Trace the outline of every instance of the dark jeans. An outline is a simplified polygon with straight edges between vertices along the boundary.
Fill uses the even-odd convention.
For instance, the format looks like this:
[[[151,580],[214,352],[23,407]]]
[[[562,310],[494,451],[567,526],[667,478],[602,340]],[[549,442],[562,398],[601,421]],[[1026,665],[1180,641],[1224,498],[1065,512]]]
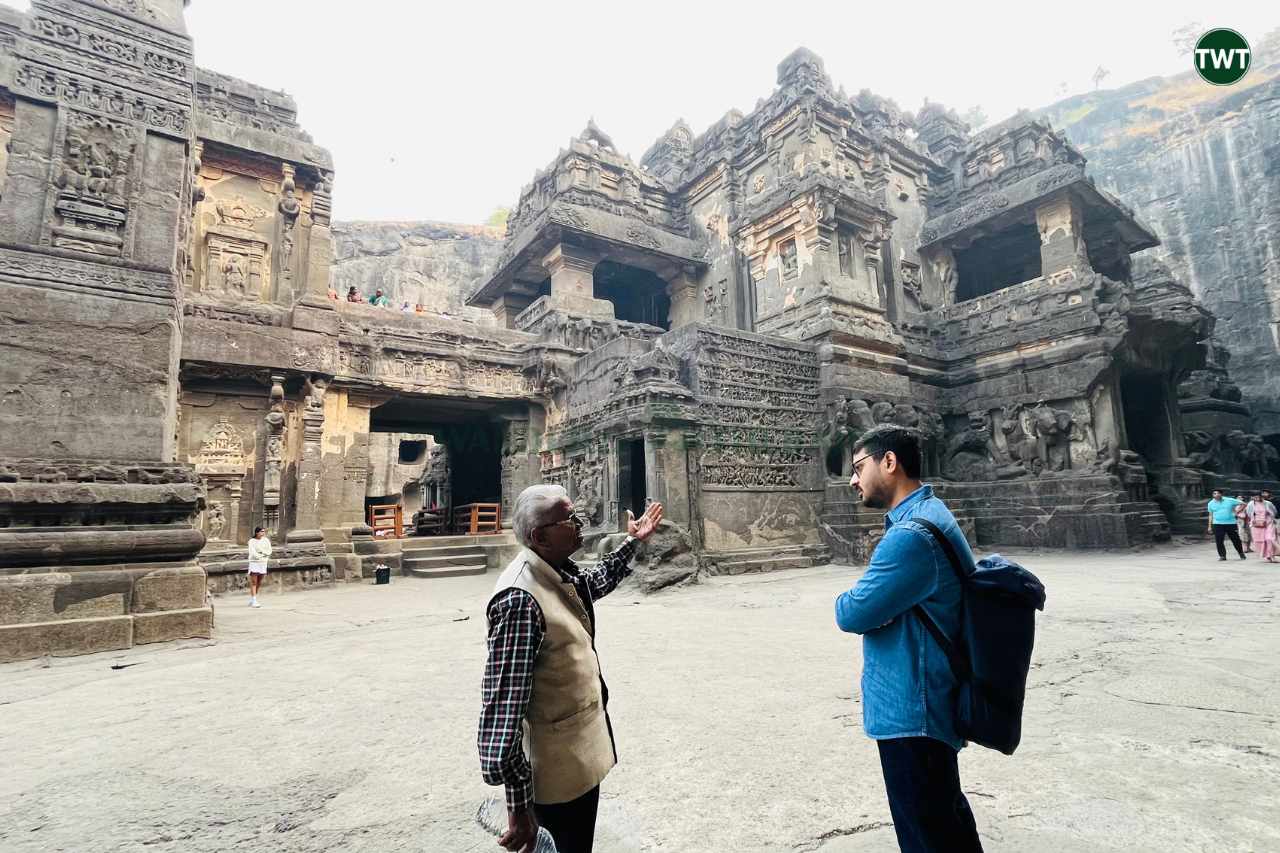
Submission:
[[[961,788],[958,772],[957,751],[945,743],[928,737],[913,737],[877,741],[891,812],[900,850],[904,853],[981,853],[982,849],[973,814]]]
[[[1238,554],[1243,558],[1244,554],[1237,524],[1215,524],[1213,526],[1216,549],[1220,557],[1225,559],[1226,553],[1224,542],[1224,537],[1229,538]]]
[[[558,853],[591,853],[593,845],[599,800],[599,786],[570,802],[550,805],[534,803],[534,811],[539,824],[548,830],[556,844]]]

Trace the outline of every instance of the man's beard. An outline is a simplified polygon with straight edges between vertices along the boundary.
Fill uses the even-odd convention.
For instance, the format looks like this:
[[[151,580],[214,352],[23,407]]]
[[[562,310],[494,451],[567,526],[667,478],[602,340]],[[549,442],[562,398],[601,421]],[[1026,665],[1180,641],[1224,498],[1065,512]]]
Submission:
[[[878,492],[870,490],[864,490],[862,493],[862,502],[865,507],[872,509],[878,509],[885,508],[886,504],[882,499]]]

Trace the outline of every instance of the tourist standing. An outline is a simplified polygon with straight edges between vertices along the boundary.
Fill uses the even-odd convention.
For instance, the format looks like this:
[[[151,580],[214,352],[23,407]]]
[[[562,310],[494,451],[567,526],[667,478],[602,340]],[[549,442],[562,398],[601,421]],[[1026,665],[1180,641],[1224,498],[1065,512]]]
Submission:
[[[258,596],[262,582],[268,571],[268,562],[271,552],[271,545],[263,527],[256,527],[253,535],[248,544],[248,579],[250,591],[250,599],[249,603],[251,607],[260,607]]]
[[[973,563],[972,553],[951,512],[920,479],[921,457],[919,434],[912,430],[887,423],[869,430],[854,444],[851,486],[858,490],[865,507],[886,510],[885,532],[858,584],[838,597],[834,609],[839,629],[863,635],[862,703],[864,731],[876,742],[898,845],[904,853],[968,853],[982,850],[973,813],[961,787],[957,758],[966,742],[957,734],[954,718],[957,682],[945,652],[911,610],[920,604],[945,634],[959,643],[963,591],[955,571],[931,533],[915,519],[927,520],[941,529],[962,559]]]
[[[582,546],[584,522],[562,486],[536,485],[523,490],[516,500],[513,515],[514,534],[524,547],[499,578],[487,607],[488,653],[483,679],[478,741],[482,778],[490,785],[505,785],[509,827],[497,842],[507,850],[531,853],[541,825],[549,831],[560,853],[591,853],[602,781],[617,759],[607,708],[608,697],[595,648],[595,602],[613,590],[629,573],[636,544],[650,537],[662,519],[662,504],[652,503],[638,521],[627,512],[628,534],[623,543],[589,571],[581,571],[569,557]]]
[[[1207,505],[1209,516],[1209,531],[1214,536],[1216,548],[1220,561],[1226,561],[1226,552],[1223,538],[1229,538],[1242,560],[1246,558],[1238,530],[1238,517],[1243,507],[1242,501],[1224,496],[1222,490],[1213,490],[1211,499]]]
[[[386,308],[390,306],[390,302],[388,298],[384,293],[382,289],[378,288],[374,295],[369,298],[369,303],[374,306]]]
[[[1269,505],[1274,515],[1280,520],[1280,511],[1273,500],[1272,492],[1266,488],[1261,491],[1261,496],[1265,502]],[[1276,529],[1275,543],[1278,555],[1280,552],[1280,521],[1275,525]]]
[[[1276,535],[1276,524],[1277,514],[1274,505],[1264,499],[1261,493],[1256,493],[1245,509],[1245,514],[1248,521],[1253,547],[1267,562],[1273,562],[1277,552]]]
[[[363,301],[355,286],[350,286],[345,300],[350,303],[360,303]]]
[[[1252,552],[1251,541],[1251,534],[1249,530],[1247,518],[1245,516],[1245,510],[1247,506],[1245,495],[1241,494],[1235,498],[1238,502],[1238,506],[1235,511],[1235,516],[1244,550],[1246,554]]]

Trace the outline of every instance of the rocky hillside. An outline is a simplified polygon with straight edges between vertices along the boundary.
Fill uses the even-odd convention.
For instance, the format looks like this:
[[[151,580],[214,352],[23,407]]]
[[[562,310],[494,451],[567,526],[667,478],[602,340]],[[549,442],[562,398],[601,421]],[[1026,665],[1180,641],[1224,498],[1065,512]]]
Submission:
[[[1096,92],[1065,99],[1041,111],[1081,149],[1098,184],[1119,196],[1159,235],[1163,245],[1148,251],[1167,264],[1219,318],[1216,337],[1232,351],[1231,371],[1254,409],[1260,433],[1280,434],[1280,48],[1280,39],[1274,34],[1254,49],[1254,66],[1240,84],[1218,88],[1202,82],[1194,72],[1167,78],[1151,78],[1117,90]]]
[[[429,222],[400,223],[390,222],[346,222],[333,225],[334,257],[332,283],[343,297],[353,285],[365,299],[381,287],[398,310],[405,301],[413,305],[421,302],[426,310],[484,324],[493,323],[493,315],[487,310],[465,307],[463,300],[491,270],[501,250],[503,230],[490,227]]]

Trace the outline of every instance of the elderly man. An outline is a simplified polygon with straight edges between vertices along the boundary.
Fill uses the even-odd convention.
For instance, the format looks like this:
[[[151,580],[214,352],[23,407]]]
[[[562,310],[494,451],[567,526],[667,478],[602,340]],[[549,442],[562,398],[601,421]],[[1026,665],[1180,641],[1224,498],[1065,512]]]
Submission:
[[[617,761],[607,706],[608,696],[594,644],[595,628],[594,602],[613,590],[628,575],[636,544],[652,535],[663,515],[662,504],[652,503],[638,521],[627,512],[627,538],[590,571],[580,571],[569,557],[582,546],[585,523],[562,486],[539,485],[526,488],[515,501],[513,530],[524,548],[500,576],[487,608],[488,654],[483,682],[478,744],[483,779],[488,783],[505,785],[509,827],[498,843],[507,850],[532,853],[540,824],[549,831],[560,853],[591,853],[601,782]]]

